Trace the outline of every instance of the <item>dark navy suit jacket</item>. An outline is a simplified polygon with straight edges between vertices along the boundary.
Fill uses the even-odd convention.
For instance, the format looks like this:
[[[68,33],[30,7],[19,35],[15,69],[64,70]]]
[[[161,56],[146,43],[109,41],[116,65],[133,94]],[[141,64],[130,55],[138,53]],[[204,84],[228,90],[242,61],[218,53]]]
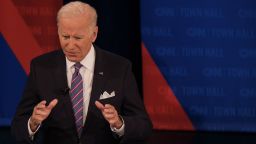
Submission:
[[[129,61],[121,57],[95,47],[96,54],[95,65],[92,89],[88,112],[81,137],[79,137],[76,131],[74,113],[73,115],[72,104],[69,96],[66,72],[66,63],[65,56],[61,50],[48,53],[33,59],[31,63],[30,74],[21,101],[18,106],[15,116],[12,122],[12,133],[18,143],[36,143],[38,142],[48,144],[75,144],[79,143],[84,144],[106,144],[129,143],[133,144],[138,143],[144,143],[144,140],[151,134],[152,124],[146,112],[142,101],[139,95],[134,77],[131,70],[131,65]],[[105,104],[110,104],[114,106],[118,112],[123,117],[125,124],[125,131],[124,136],[119,137],[111,131],[109,124],[104,118],[100,110],[96,109],[95,102],[104,91],[110,92],[115,91],[115,96],[100,101]],[[39,130],[35,135],[33,142],[29,136],[27,125],[28,120],[32,114],[34,106],[44,99],[48,102],[56,98],[58,99],[58,103],[49,116],[42,124]]]

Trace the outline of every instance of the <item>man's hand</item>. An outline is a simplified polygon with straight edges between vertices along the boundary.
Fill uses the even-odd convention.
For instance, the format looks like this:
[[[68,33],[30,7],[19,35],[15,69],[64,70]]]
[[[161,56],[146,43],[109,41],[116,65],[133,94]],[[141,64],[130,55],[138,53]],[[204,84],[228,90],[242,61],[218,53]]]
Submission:
[[[54,101],[53,99],[47,107],[46,105],[46,101],[44,100],[37,104],[34,108],[32,115],[30,119],[30,123],[29,124],[32,131],[34,132],[37,128],[42,122],[43,121],[48,117],[51,111],[56,105],[58,102],[57,98],[56,100],[55,98]]]
[[[101,110],[102,113],[105,119],[109,122],[110,126],[115,128],[120,129],[122,127],[123,123],[118,114],[115,108],[113,108],[115,107],[109,104],[106,104],[105,106],[101,103],[98,101],[96,101],[95,104],[98,109]]]

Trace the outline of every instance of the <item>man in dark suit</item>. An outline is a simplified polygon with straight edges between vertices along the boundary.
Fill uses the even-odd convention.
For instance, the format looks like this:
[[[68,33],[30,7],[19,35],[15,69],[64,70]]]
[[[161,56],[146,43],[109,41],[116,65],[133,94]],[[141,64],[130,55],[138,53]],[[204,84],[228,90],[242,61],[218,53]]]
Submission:
[[[129,61],[121,57],[100,49],[92,44],[96,39],[98,30],[97,23],[97,14],[94,8],[85,3],[79,2],[71,2],[62,7],[58,12],[57,21],[59,38],[62,50],[55,51],[38,57],[32,60],[30,70],[30,72],[25,90],[12,123],[12,132],[15,138],[18,143],[34,143],[38,142],[48,144],[75,144],[79,143],[84,144],[106,144],[129,143],[143,143],[146,138],[150,135],[152,127],[151,122],[146,112],[142,101],[139,95],[134,77],[131,71],[131,65]]]

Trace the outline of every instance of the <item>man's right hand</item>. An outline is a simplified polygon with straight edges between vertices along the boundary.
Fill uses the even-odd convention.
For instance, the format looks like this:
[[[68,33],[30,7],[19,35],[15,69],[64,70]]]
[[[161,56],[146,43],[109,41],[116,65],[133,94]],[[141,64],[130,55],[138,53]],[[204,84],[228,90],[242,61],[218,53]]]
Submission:
[[[29,122],[30,128],[32,131],[32,132],[36,131],[37,127],[48,117],[51,111],[56,105],[59,102],[57,101],[59,100],[55,99],[51,101],[47,107],[46,105],[46,101],[44,100],[37,104],[34,108],[32,115],[30,119],[30,124]]]

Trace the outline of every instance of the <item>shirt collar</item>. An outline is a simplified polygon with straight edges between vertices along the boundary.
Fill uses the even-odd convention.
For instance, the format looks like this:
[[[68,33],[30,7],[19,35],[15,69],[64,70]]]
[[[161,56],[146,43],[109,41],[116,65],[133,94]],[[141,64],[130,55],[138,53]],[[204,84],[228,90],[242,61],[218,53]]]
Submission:
[[[92,45],[88,53],[80,62],[83,66],[84,67],[91,71],[92,73],[94,69],[95,57],[95,50],[93,45]],[[66,56],[66,65],[68,69],[70,69],[74,66],[75,62],[69,61]]]

